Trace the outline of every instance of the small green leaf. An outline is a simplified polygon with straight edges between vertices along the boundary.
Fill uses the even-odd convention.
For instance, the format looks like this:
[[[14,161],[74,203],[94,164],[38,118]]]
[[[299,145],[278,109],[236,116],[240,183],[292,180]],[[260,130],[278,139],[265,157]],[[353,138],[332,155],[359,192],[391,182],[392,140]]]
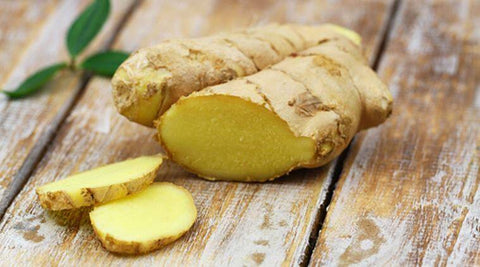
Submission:
[[[108,17],[110,10],[110,4],[109,0],[96,0],[91,4],[81,13],[70,27],[67,36],[67,47],[70,55],[74,58],[84,50],[87,45],[91,42],[101,29]]]
[[[22,82],[18,88],[12,91],[1,91],[5,94],[11,99],[15,99],[25,97],[36,92],[56,74],[60,70],[69,66],[65,63],[57,63],[59,64],[52,65],[44,68],[29,76],[26,80]]]
[[[83,69],[87,70],[92,71],[97,74],[109,77],[113,76],[113,75],[121,63],[126,60],[129,54],[124,52],[118,51],[107,51],[105,52],[101,52],[91,56],[81,63],[80,66]]]

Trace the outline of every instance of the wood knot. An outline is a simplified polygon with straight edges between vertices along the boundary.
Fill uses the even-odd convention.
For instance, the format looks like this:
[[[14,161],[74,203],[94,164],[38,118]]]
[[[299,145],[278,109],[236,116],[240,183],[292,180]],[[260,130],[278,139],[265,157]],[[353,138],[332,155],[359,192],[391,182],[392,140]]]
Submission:
[[[265,253],[253,253],[251,256],[255,263],[259,265],[262,264],[265,258]]]

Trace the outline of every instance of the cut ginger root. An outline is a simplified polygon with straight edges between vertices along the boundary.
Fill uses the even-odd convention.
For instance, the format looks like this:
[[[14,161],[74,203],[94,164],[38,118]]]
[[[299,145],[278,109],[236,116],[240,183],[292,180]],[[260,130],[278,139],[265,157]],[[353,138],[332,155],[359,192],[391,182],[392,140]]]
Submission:
[[[340,37],[327,41],[286,58],[282,61],[254,74],[203,89],[179,100],[156,121],[159,140],[170,158],[192,172],[211,180],[231,180],[249,182],[253,181],[262,182],[276,178],[298,168],[310,168],[322,166],[336,157],[344,150],[358,131],[379,125],[385,121],[392,111],[392,97],[387,87],[367,64],[367,60],[363,56],[360,48],[347,37]]]
[[[163,158],[158,154],[153,156],[145,156],[116,163],[107,165],[87,171],[72,175],[64,179],[47,184],[37,188],[36,192],[43,208],[51,210],[59,210],[77,208],[118,199],[143,189],[152,183],[156,176],[156,174],[162,163]]]
[[[143,191],[128,196],[121,199],[117,200],[95,207],[90,214],[90,220],[96,234],[105,248],[110,251],[119,253],[132,254],[138,254],[150,252],[168,244],[178,239],[193,226],[197,213],[192,196],[185,188],[166,182],[154,183]]]

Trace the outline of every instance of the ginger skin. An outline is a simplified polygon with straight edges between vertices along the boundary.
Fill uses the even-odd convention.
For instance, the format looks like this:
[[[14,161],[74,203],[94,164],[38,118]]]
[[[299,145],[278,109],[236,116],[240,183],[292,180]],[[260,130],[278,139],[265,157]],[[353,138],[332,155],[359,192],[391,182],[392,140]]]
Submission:
[[[297,53],[325,41],[342,38],[346,38],[355,43],[360,44],[360,37],[354,32],[336,25],[326,24],[318,26],[310,26],[291,24],[278,25],[274,24],[260,27],[219,34],[204,38],[168,40],[156,46],[141,49],[131,55],[117,70],[112,80],[113,95],[115,106],[119,112],[130,120],[149,127],[153,127],[153,121],[160,117],[165,111],[181,97],[209,86],[220,84],[239,77],[248,76],[279,62],[293,53]]]

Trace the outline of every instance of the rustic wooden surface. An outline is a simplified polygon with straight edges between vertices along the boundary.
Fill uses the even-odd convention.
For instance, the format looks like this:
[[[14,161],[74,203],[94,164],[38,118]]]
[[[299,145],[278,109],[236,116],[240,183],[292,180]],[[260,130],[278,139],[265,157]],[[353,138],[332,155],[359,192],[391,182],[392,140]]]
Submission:
[[[380,76],[388,82],[395,97],[395,110],[390,120],[381,127],[360,134],[352,147],[336,190],[322,231],[312,258],[314,265],[380,265],[469,266],[480,265],[480,53],[480,1],[440,1],[424,4],[414,0],[402,2],[380,66]]]
[[[253,264],[278,264],[284,262],[298,263],[302,261],[331,180],[331,168],[297,172],[291,177],[267,184],[212,183],[200,180],[174,167],[163,169],[167,173],[158,178],[171,180],[186,187],[192,192],[199,210],[199,218],[194,228],[181,241],[159,252],[136,258],[124,258],[105,252],[94,238],[91,229],[86,221],[85,212],[46,214],[37,204],[33,189],[40,184],[60,178],[72,172],[90,168],[97,165],[143,154],[157,153],[160,147],[151,139],[152,131],[128,122],[114,111],[111,99],[108,80],[96,77],[88,85],[85,93],[70,114],[24,189],[12,205],[2,221],[0,238],[5,245],[0,249],[0,254],[9,256],[12,261],[34,262],[39,264],[80,263],[148,263],[154,260],[159,263],[194,263],[199,261],[206,265],[210,263]],[[309,22],[334,21],[357,29],[364,35],[367,50],[372,57],[376,46],[380,42],[382,26],[388,15],[389,3],[367,2],[349,10],[350,16],[341,17],[339,4],[306,2],[296,5],[301,9],[318,8],[322,12],[314,13],[292,13],[286,9],[287,3],[280,4],[272,2],[257,6],[253,1],[247,5],[212,1],[199,9],[193,2],[181,4],[176,3],[147,1],[140,4],[121,33],[114,47],[129,50],[155,43],[169,37],[202,35],[210,32],[271,21],[292,21]],[[68,217],[73,222],[64,227],[59,226],[57,221],[66,222]],[[160,29],[158,35],[152,34],[151,28]],[[375,10],[367,19],[367,10]],[[237,6],[235,10],[227,9],[229,5]],[[250,17],[244,14],[252,10]]]
[[[267,266],[309,264],[374,264],[401,265],[448,263],[454,265],[479,264],[480,239],[479,146],[480,73],[479,20],[474,17],[480,10],[473,1],[442,1],[426,4],[415,1],[400,1],[400,9],[395,13],[394,1],[369,0],[245,1],[153,1],[114,1],[114,16],[91,49],[106,48],[115,37],[114,48],[131,51],[169,38],[201,35],[244,26],[286,21],[310,23],[334,22],[357,30],[364,37],[365,50],[373,65],[379,64],[381,76],[388,82],[396,98],[394,115],[384,126],[359,134],[349,152],[331,204],[330,196],[343,165],[343,158],[323,168],[297,171],[272,183],[254,184],[203,181],[171,164],[162,168],[157,180],[169,180],[192,191],[200,215],[192,230],[178,241],[157,252],[137,257],[124,257],[106,252],[95,239],[85,211],[47,213],[38,205],[34,191],[37,186],[95,166],[140,155],[157,153],[161,149],[151,138],[152,130],[131,123],[116,113],[111,100],[109,81],[103,78],[87,79],[78,75],[63,74],[42,93],[25,100],[13,102],[0,98],[0,163],[0,187],[5,207],[9,207],[0,223],[0,265],[198,265],[258,265]],[[87,2],[67,1],[41,1],[33,15],[26,1],[0,2],[0,48],[10,52],[7,56],[0,52],[0,83],[9,89],[31,70],[66,57],[63,38],[68,23]],[[18,19],[7,26],[4,21],[13,16]],[[50,54],[39,52],[47,48]],[[327,204],[329,210],[324,221]]]
[[[79,74],[73,74],[66,71],[57,76],[56,80],[48,84],[44,90],[35,96],[17,101],[10,101],[1,93],[0,98],[0,213],[3,213],[12,195],[28,176],[61,122],[73,104],[83,85],[85,79]],[[65,34],[71,22],[80,11],[90,2],[88,1],[39,1],[38,8],[32,8],[30,1],[0,1],[0,21],[2,21],[0,40],[0,65],[2,70],[8,66],[8,70],[0,72],[0,79],[3,88],[10,89],[19,85],[21,81],[31,73],[45,66],[68,59],[65,43]],[[96,40],[91,44],[86,53],[102,49],[110,42],[117,27],[133,2],[120,0],[114,2],[111,18]]]

